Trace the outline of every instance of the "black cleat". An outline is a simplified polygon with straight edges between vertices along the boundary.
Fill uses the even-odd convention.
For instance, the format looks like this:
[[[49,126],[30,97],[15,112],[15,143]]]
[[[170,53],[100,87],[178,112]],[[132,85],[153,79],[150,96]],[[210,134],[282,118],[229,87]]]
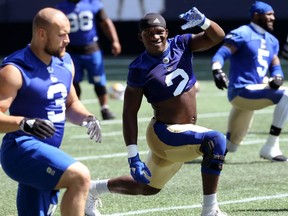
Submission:
[[[115,116],[110,110],[106,108],[107,109],[102,109],[101,112],[103,120],[108,120],[116,118],[115,117]]]

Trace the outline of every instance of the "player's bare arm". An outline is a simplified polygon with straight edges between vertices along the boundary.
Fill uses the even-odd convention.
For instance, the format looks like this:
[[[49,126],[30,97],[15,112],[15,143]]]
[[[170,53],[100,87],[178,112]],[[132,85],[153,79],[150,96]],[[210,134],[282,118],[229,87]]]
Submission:
[[[123,126],[124,124],[123,132],[126,145],[132,144],[136,144],[137,142],[138,131],[137,116],[138,111],[141,105],[141,103],[143,95],[143,89],[141,88],[134,88],[127,86],[125,92],[124,98],[123,113],[123,117],[122,115],[123,121]]]
[[[192,41],[190,45],[191,51],[195,51],[194,52],[207,50],[212,47],[219,43],[224,39],[225,33],[221,27],[216,23],[214,21],[210,21],[210,27],[209,27],[203,32],[201,32],[192,36]]]
[[[20,122],[23,118],[24,117],[18,116],[9,116],[5,114],[9,108],[17,94],[18,90],[21,88],[22,84],[22,79],[21,75],[19,71],[16,67],[11,65],[8,65],[0,69],[0,131],[1,133],[5,133],[18,130]]]

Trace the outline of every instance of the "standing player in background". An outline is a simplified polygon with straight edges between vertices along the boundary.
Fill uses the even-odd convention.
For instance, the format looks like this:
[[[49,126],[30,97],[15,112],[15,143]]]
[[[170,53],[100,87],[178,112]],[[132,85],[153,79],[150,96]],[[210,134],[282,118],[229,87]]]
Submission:
[[[105,180],[93,181],[88,196],[85,213],[90,216],[100,215],[94,204],[98,199],[100,194],[110,192],[131,195],[156,195],[180,169],[185,162],[190,161],[202,156],[201,170],[203,193],[203,199],[202,216],[224,216],[228,214],[220,211],[217,200],[218,183],[226,151],[226,139],[222,133],[196,125],[197,116],[196,101],[196,79],[193,69],[193,52],[200,52],[209,49],[222,41],[225,34],[221,27],[216,23],[206,17],[194,7],[180,17],[188,22],[181,27],[185,29],[197,26],[204,30],[197,34],[188,33],[169,38],[165,19],[158,13],[148,13],[139,21],[139,32],[138,36],[145,46],[146,50],[137,57],[130,65],[124,99],[123,116],[123,133],[128,153],[128,159],[131,175]],[[154,114],[147,128],[146,139],[150,149],[145,165],[141,160],[137,148],[138,133],[137,115],[144,95],[152,107]]]
[[[272,32],[275,19],[275,15],[272,7],[268,4],[257,0],[250,8],[251,23],[247,25],[243,25],[227,34],[224,45],[217,51],[212,60],[212,69],[216,86],[222,90],[227,87],[228,80],[222,68],[226,59],[230,59],[230,63],[228,93],[228,98],[232,106],[228,122],[227,136],[227,150],[230,152],[235,152],[241,144],[251,125],[253,120],[254,111],[276,104],[269,136],[265,144],[260,151],[260,157],[273,161],[279,161],[284,162],[288,160],[282,153],[279,146],[279,136],[288,116],[288,88],[280,87],[283,83],[283,73],[278,55],[279,49],[279,41],[269,32]],[[263,84],[263,80],[269,69],[270,77],[267,84]]]
[[[79,100],[72,84],[74,73],[74,68],[70,55],[65,52],[69,39],[70,24],[68,19],[61,11],[50,8],[44,8],[37,13],[33,20],[33,31],[31,43],[25,48],[15,52],[3,60],[0,71],[0,132],[5,134],[1,147],[1,164],[4,171],[10,178],[18,182],[17,203],[18,216],[52,216],[55,210],[58,202],[59,189],[66,189],[63,194],[60,209],[62,216],[83,216],[84,209],[90,183],[90,174],[87,167],[59,149],[62,141],[66,119],[74,124],[88,127],[88,135],[97,142],[101,141],[101,136],[99,122],[83,105]],[[9,111],[9,115],[4,113]]]
[[[81,94],[80,82],[83,80],[85,70],[87,71],[89,83],[93,84],[95,93],[98,98],[103,120],[106,120],[115,118],[114,114],[110,111],[108,103],[108,95],[106,85],[106,75],[104,69],[103,55],[98,42],[99,37],[98,26],[102,30],[104,34],[111,42],[111,51],[114,56],[121,54],[121,47],[115,26],[110,18],[108,18],[103,8],[103,3],[99,0],[65,0],[57,5],[56,7],[65,13],[69,19],[71,27],[70,38],[70,43],[66,50],[71,54],[71,56],[75,65],[75,75],[73,83],[79,98]]]

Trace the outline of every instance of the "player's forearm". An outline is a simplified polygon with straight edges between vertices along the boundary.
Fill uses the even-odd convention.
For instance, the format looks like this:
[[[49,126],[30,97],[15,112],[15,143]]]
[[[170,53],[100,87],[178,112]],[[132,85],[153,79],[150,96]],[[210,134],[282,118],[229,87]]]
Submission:
[[[209,39],[215,43],[215,45],[221,42],[221,40],[222,42],[225,36],[225,33],[223,29],[216,23],[214,21],[210,20],[211,24],[210,23],[210,27],[205,30],[205,34]]]
[[[87,116],[92,115],[85,107],[80,100],[75,100],[68,108],[67,106],[66,112],[66,116],[69,121],[73,124],[80,125]]]
[[[21,120],[25,117],[19,116],[9,116],[4,113],[0,112],[0,133],[6,133],[16,131],[20,129],[20,127],[19,127]]]
[[[105,35],[111,42],[111,43],[118,42],[119,42],[119,38],[115,27],[111,19],[106,19],[105,22],[102,23],[102,28]]]
[[[138,117],[134,118],[129,115],[125,114],[125,112],[124,111],[123,118],[123,134],[126,146],[127,146],[131,144],[137,144],[138,130],[137,118]]]

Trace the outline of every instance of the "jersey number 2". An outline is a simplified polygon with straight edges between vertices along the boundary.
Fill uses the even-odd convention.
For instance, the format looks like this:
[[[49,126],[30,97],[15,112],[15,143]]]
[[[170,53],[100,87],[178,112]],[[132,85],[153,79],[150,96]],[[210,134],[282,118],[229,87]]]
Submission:
[[[188,74],[182,69],[176,69],[176,70],[166,76],[165,82],[168,87],[172,85],[173,85],[173,79],[177,77],[177,76],[181,76],[183,79],[178,85],[174,92],[173,93],[174,96],[180,95],[183,91],[185,87],[188,82],[189,78]]]

